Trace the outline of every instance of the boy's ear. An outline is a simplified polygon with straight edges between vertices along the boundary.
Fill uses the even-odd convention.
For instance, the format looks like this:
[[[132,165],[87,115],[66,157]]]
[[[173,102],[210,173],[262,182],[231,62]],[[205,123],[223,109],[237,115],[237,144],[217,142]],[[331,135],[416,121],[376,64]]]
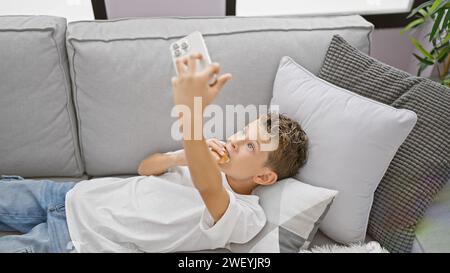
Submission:
[[[267,168],[265,168],[264,172],[260,174],[253,177],[253,181],[257,184],[262,185],[266,185],[264,186],[270,185],[276,182],[278,178],[277,174],[273,171]]]

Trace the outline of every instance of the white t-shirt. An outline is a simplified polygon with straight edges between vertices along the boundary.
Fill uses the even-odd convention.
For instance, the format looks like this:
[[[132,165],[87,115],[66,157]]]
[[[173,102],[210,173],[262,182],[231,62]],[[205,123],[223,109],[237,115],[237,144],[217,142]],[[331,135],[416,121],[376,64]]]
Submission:
[[[233,192],[227,181],[225,176],[222,172],[222,182],[229,195],[230,203],[225,213],[215,224],[192,181],[187,167],[174,167],[161,176],[138,176],[127,178],[99,178],[80,182],[66,194],[66,212],[69,231],[73,244],[78,252],[168,252],[206,250],[220,248],[229,248],[229,243],[244,243],[249,241],[262,229],[266,222],[266,217],[262,208],[259,204],[259,197],[255,195],[243,195]]]

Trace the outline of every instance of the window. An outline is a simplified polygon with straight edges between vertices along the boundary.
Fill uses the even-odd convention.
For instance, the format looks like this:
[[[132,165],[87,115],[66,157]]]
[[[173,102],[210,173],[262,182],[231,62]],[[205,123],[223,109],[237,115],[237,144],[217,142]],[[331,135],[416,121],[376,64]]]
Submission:
[[[0,0],[0,15],[50,15],[64,17],[69,21],[84,20],[94,20],[94,15],[91,0]]]
[[[236,9],[235,11],[237,16],[253,16],[276,15],[314,15],[337,14],[359,14],[363,15],[374,14],[381,14],[400,13],[409,11],[413,4],[413,0],[333,0],[275,0],[236,0]]]

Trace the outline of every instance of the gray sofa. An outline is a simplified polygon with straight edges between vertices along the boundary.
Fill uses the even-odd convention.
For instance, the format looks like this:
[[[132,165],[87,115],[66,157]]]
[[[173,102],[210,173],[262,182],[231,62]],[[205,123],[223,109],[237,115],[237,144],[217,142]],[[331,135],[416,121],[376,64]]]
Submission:
[[[244,18],[235,17],[187,18],[154,18],[72,22],[67,26],[65,18],[42,16],[2,16],[0,23],[0,173],[20,175],[27,178],[66,181],[79,181],[103,176],[136,175],[137,164],[150,153],[180,149],[181,143],[170,138],[170,129],[175,119],[169,114],[172,107],[170,79],[174,72],[168,49],[170,43],[195,30],[199,30],[203,33],[213,60],[221,63],[222,70],[233,73],[233,80],[219,96],[217,103],[222,106],[229,104],[268,104],[272,95],[272,85],[281,56],[289,55],[315,74],[319,71],[332,35],[339,34],[364,53],[370,53],[370,37],[374,27],[360,16],[312,17],[266,17]],[[414,252],[450,251],[450,242],[444,246],[437,232],[444,232],[443,226],[450,228],[450,191],[448,186],[425,218],[426,227],[419,227]],[[319,232],[312,245],[335,243]],[[223,128],[230,131],[234,128]]]

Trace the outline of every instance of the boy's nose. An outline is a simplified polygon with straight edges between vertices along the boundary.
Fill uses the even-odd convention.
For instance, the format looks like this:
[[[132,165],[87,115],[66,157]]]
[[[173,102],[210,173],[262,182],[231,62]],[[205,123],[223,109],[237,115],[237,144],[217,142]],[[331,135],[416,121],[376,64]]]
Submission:
[[[235,137],[229,139],[229,140],[231,148],[235,151],[238,151],[240,143],[243,142],[238,138],[233,138]]]
[[[228,142],[230,142],[232,149],[236,151],[238,150],[240,145],[245,142],[246,138],[245,134],[241,133],[243,132],[239,132],[233,135],[228,138]]]
[[[237,144],[232,142],[231,145],[233,150],[237,150],[238,149],[238,145]]]

